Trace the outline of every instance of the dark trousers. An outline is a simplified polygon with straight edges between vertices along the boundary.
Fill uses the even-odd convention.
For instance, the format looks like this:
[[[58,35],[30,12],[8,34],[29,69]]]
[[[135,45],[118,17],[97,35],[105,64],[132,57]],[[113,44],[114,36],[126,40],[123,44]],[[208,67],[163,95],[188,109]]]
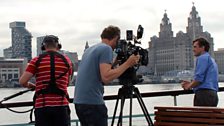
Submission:
[[[70,126],[70,110],[68,106],[58,106],[54,107],[47,107],[39,108],[35,109],[35,126]]]
[[[108,120],[107,109],[105,105],[95,105],[79,104],[75,104],[75,107],[77,115],[81,123],[81,126],[108,126],[108,122],[106,121]]]
[[[194,101],[194,106],[203,106],[216,107],[218,104],[218,96],[216,91],[208,89],[200,89],[195,92]]]

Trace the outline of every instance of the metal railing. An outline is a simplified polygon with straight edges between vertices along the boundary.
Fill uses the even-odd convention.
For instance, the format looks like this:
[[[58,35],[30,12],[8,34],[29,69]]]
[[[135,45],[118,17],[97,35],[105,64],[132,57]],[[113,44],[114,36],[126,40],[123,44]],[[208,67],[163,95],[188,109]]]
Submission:
[[[173,96],[174,98],[174,104],[176,107],[177,103],[177,96],[182,95],[192,94],[195,93],[191,90],[174,90],[172,91],[167,91],[153,92],[141,93],[142,98],[154,97],[167,96]],[[27,101],[29,102],[21,102],[5,103],[0,103],[0,109],[6,108],[9,107],[7,108],[22,107],[33,106],[33,102],[31,101]],[[117,95],[107,95],[109,96],[104,96],[104,100],[115,100],[117,99]],[[15,124],[13,125],[6,125],[9,126],[20,126],[24,125],[29,126],[34,124]],[[80,125],[79,124],[79,120],[77,119],[72,120],[71,122],[76,124],[76,126]],[[220,92],[224,91],[224,87],[220,87],[219,89],[219,93]],[[133,115],[133,117],[144,117],[144,115]],[[69,101],[71,103],[73,103],[73,98],[70,98]],[[127,118],[130,116],[125,116],[122,118]],[[134,98],[136,98],[136,95],[133,95]],[[110,120],[113,117],[109,117]]]
[[[149,97],[153,97],[166,96],[170,96],[177,97],[175,96],[189,94],[193,94],[193,91],[191,90],[172,90],[174,91],[169,91],[153,92],[141,93],[142,98]],[[33,101],[28,101],[26,102],[18,102],[8,103],[4,103],[0,104],[0,109],[3,108],[10,107],[8,108],[18,107],[22,107],[33,106]],[[107,95],[109,96],[104,96],[104,100],[115,100],[117,99],[117,95]],[[219,87],[219,91],[224,91],[224,87],[220,88]],[[69,101],[71,103],[73,103],[73,98],[70,98]],[[134,98],[136,98],[135,94],[134,96],[133,94]],[[177,98],[173,98],[175,99]],[[176,102],[175,100],[174,102]]]

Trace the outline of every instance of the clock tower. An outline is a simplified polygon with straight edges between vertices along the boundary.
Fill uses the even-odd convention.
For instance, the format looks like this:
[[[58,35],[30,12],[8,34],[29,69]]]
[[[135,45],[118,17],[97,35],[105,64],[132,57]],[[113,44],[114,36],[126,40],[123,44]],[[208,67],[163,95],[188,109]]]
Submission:
[[[191,39],[193,40],[199,37],[199,34],[203,32],[203,27],[201,25],[201,18],[199,16],[197,10],[196,12],[196,7],[194,6],[194,2],[193,4],[192,11],[191,11],[189,16],[188,19],[188,25],[186,31],[187,29],[187,34],[188,32],[191,37],[192,37]]]

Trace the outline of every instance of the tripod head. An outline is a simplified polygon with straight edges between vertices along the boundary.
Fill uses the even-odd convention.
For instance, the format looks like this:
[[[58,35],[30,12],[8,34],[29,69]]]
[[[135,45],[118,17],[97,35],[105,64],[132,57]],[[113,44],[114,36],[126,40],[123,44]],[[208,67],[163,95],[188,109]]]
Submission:
[[[119,84],[122,85],[133,85],[143,82],[143,80],[142,75],[138,75],[136,74],[136,70],[133,66],[132,68],[128,68],[119,78]]]

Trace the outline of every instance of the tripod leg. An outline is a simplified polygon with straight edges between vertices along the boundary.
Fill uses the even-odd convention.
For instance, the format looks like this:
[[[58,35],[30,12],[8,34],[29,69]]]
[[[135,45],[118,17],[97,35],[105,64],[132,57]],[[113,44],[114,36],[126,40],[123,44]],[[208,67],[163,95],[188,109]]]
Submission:
[[[129,118],[129,126],[132,126],[132,107],[133,101],[132,103],[133,99],[133,89],[131,89],[130,100],[130,108],[129,113],[130,111]]]
[[[123,96],[125,95],[121,96],[121,105],[119,119],[117,125],[118,126],[122,126],[123,112],[124,105],[125,101],[125,96]]]
[[[149,114],[145,105],[143,101],[140,93],[138,89],[139,88],[135,88],[134,90],[135,94],[137,97],[139,103],[141,107],[147,121],[149,125],[150,126],[154,126]]]
[[[115,119],[117,109],[119,101],[121,89],[119,89],[119,90],[116,102],[113,116],[111,124],[111,126],[113,126]]]

